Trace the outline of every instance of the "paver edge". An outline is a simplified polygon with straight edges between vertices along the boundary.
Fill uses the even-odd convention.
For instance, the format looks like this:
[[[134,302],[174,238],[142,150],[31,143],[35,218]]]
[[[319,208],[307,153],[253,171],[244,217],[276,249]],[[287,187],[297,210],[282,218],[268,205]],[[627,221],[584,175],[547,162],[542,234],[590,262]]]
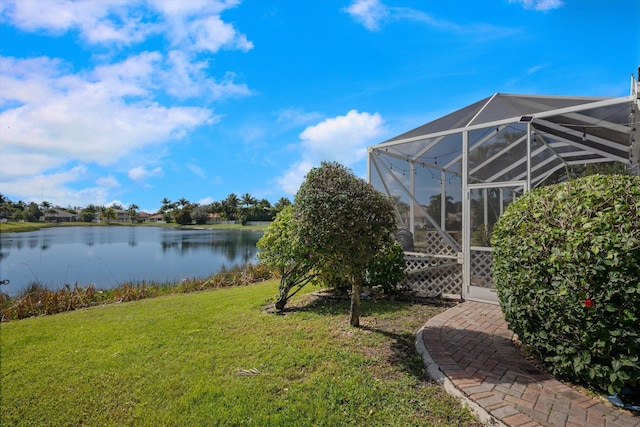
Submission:
[[[443,387],[447,393],[456,397],[461,400],[464,405],[468,407],[471,412],[485,425],[507,427],[504,423],[492,416],[483,408],[465,395],[460,390],[456,388],[452,381],[444,374],[431,356],[427,349],[423,339],[423,333],[428,324],[428,322],[420,328],[416,335],[415,346],[417,351],[421,356],[427,372],[430,378],[435,381]]]

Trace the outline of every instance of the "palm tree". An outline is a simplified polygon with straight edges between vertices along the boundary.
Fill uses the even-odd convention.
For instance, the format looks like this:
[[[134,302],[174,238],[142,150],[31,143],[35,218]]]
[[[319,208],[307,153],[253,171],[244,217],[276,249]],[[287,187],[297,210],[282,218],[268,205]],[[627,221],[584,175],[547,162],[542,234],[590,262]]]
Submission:
[[[138,215],[137,211],[139,208],[139,206],[135,204],[131,204],[128,209],[127,211],[129,219],[132,223],[137,221]]]
[[[257,202],[257,200],[249,193],[244,193],[246,194],[242,195],[241,202],[245,207],[248,207],[256,204]]]
[[[216,213],[220,214],[224,213],[224,209],[222,203],[219,201],[215,201],[211,203],[208,208],[210,213]]]
[[[225,214],[228,219],[237,219],[237,211],[239,203],[239,200],[236,194],[232,193],[228,195],[226,199],[222,201],[223,208]]]
[[[184,207],[190,204],[190,202],[185,198],[180,198],[178,202],[181,207]]]
[[[286,197],[282,197],[275,203],[274,207],[274,211],[277,213],[281,211],[284,207],[291,205],[291,201],[287,198]]]
[[[162,205],[159,212],[164,213],[168,210],[169,210],[171,203],[172,203],[171,200],[165,197],[166,198],[163,198],[161,202]]]
[[[272,207],[271,204],[268,199],[262,199],[257,202],[257,206],[260,208],[265,209],[269,209]]]
[[[117,215],[115,210],[112,206],[103,210],[101,217],[109,224],[111,220],[113,220],[117,219]]]

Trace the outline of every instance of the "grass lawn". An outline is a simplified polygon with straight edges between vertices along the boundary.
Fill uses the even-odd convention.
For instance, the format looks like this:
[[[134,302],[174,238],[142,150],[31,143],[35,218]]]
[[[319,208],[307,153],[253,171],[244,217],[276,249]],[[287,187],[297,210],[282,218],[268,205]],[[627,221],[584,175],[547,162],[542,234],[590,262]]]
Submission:
[[[4,323],[0,326],[1,386],[0,425],[183,426],[240,425],[327,425],[469,426],[480,425],[458,401],[426,379],[422,363],[414,348],[414,333],[428,318],[446,309],[443,305],[418,304],[364,301],[361,330],[348,326],[348,302],[327,301],[305,294],[295,299],[286,315],[271,314],[263,309],[278,288],[275,280],[259,284],[190,294],[173,295],[121,304],[112,304],[56,315]]]

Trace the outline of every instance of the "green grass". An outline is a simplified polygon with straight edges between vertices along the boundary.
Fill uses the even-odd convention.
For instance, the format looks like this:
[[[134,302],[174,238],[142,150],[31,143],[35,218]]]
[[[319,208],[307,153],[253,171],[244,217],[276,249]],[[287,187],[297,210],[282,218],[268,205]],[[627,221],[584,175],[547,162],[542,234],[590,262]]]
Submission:
[[[66,226],[91,226],[106,225],[102,223],[88,223],[84,222],[66,223],[57,223],[35,222],[7,222],[5,223],[0,223],[0,232],[24,232],[35,231],[44,228]]]
[[[348,303],[319,301],[307,294],[297,297],[284,316],[264,311],[264,306],[278,289],[275,280],[255,285],[101,306],[52,316],[32,318],[0,324],[1,376],[0,425],[177,426],[244,425],[327,425],[435,425],[479,425],[457,400],[447,395],[441,387],[426,380],[421,361],[413,346],[414,333],[428,318],[447,308],[436,305],[364,301],[361,330],[348,326]]]

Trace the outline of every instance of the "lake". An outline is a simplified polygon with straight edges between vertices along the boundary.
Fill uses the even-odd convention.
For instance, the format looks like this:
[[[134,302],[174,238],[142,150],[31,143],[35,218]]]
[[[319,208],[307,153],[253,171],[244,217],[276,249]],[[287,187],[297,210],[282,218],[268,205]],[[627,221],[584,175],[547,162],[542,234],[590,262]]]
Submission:
[[[0,291],[13,296],[32,283],[37,282],[51,289],[57,289],[76,282],[80,287],[90,284],[103,289],[113,288],[125,282],[153,281],[160,282],[175,282],[187,278],[203,278],[213,275],[224,267],[228,268],[248,263],[257,263],[257,251],[256,244],[262,235],[262,231],[236,230],[202,230],[159,227],[100,226],[47,228],[27,233],[0,233],[0,279],[9,279],[11,284],[1,286]]]

